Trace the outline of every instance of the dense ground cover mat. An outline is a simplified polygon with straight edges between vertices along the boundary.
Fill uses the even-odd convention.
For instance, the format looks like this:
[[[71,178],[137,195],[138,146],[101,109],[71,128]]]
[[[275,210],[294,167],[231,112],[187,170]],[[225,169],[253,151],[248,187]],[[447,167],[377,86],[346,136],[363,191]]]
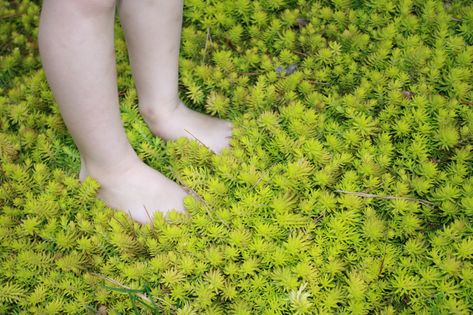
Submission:
[[[255,0],[186,0],[180,67],[180,84],[183,101],[195,110],[232,120],[236,125],[231,148],[216,156],[196,141],[182,139],[167,143],[151,135],[139,113],[125,44],[117,18],[116,41],[121,112],[130,142],[145,162],[194,192],[185,201],[189,215],[172,214],[167,222],[160,214],[148,225],[135,224],[122,212],[111,211],[96,196],[99,185],[90,179],[81,184],[77,178],[80,156],[65,128],[39,62],[36,40],[40,1],[0,0],[0,314],[131,314],[467,314],[473,309],[473,175],[473,5],[468,1],[378,0]]]

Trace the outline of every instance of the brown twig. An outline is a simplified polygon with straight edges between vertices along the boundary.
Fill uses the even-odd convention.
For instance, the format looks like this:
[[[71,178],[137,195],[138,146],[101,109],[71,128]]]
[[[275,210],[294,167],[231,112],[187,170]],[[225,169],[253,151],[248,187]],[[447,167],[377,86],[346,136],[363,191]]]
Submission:
[[[183,186],[184,189],[191,194],[201,202],[204,204],[207,213],[212,220],[214,219],[211,212],[210,213],[211,208],[209,204],[194,190],[183,182],[173,169],[169,166],[168,168],[181,186]],[[221,218],[216,214],[215,214],[220,221],[228,228],[230,228],[230,227],[226,221]]]
[[[327,82],[321,82],[310,79],[303,79],[306,81],[313,84],[320,85],[332,86],[332,84]]]
[[[383,271],[384,267],[385,260],[386,254],[386,245],[384,248],[384,252],[381,262],[378,274],[378,277],[380,277]]]
[[[306,57],[309,55],[303,52],[298,51],[294,51],[295,54],[300,55]]]
[[[251,76],[263,74],[259,72],[241,72],[238,74],[242,75],[246,75]]]
[[[353,192],[342,190],[337,189],[335,192],[342,193],[359,196],[361,197],[376,198],[393,200],[403,200],[414,201],[419,202],[427,206],[434,206],[434,203],[430,202],[426,200],[409,197],[388,196],[384,196],[380,195],[366,193],[360,192]]]
[[[314,223],[317,224],[321,222],[325,217],[325,211],[323,211],[323,213],[316,218],[314,219]]]
[[[148,210],[144,204],[143,205],[143,206],[150,221],[151,227],[151,231],[154,236],[155,236],[154,223],[153,219],[150,215]]]
[[[189,193],[192,195],[202,203],[203,203],[209,216],[209,217],[213,219],[213,217],[210,211],[211,209],[210,205],[194,190],[183,182],[173,169],[169,166],[168,168],[181,186]],[[220,221],[226,226],[229,227],[229,226],[224,220],[217,216]]]
[[[97,277],[112,283],[120,287],[128,290],[132,290],[131,288],[127,286],[122,284],[115,280],[99,274],[94,273],[90,273],[93,275]],[[147,302],[152,304],[152,301],[144,294],[140,293],[136,293],[136,295]]]
[[[112,216],[112,219],[119,223],[125,231],[127,230],[126,226],[114,216]],[[128,212],[131,218],[131,214],[129,210],[128,211]]]
[[[15,13],[17,14],[13,14],[2,16],[0,16],[0,20],[6,19],[9,18],[14,18],[19,17],[23,14],[19,13]]]
[[[206,42],[205,43],[204,50],[203,54],[202,63],[205,63],[205,60],[207,51],[208,43],[212,41],[210,33],[210,28],[207,28]]]
[[[181,186],[189,193],[191,194],[198,199],[203,202],[205,202],[201,196],[196,193],[193,189],[183,182],[171,166],[168,167],[168,168]]]
[[[252,189],[254,189],[257,185],[263,178],[266,174],[262,174],[252,186],[251,190]],[[277,163],[277,162],[273,162],[267,169],[268,173]]]
[[[202,145],[211,151],[214,152],[213,150],[212,150],[207,146],[200,140],[194,135],[189,131],[187,129],[183,129],[189,134]]]

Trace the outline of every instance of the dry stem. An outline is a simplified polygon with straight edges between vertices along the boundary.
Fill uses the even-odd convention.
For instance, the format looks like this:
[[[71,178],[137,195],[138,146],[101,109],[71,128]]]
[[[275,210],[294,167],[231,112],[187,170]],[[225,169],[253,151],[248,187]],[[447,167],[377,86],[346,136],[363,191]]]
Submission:
[[[414,201],[422,203],[424,205],[428,206],[432,206],[435,204],[426,200],[409,197],[389,196],[385,196],[379,195],[360,192],[352,192],[338,189],[334,192],[342,193],[359,196],[361,197],[376,198],[394,200],[392,199],[403,200]]]

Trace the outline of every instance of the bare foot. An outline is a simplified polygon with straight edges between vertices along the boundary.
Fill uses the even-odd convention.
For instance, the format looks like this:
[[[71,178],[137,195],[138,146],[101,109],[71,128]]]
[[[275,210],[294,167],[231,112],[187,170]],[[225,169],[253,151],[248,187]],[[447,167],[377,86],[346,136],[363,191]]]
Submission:
[[[101,187],[98,193],[98,197],[104,201],[109,207],[125,211],[136,221],[143,224],[148,223],[152,220],[154,212],[159,211],[165,213],[169,211],[174,210],[181,212],[185,211],[183,199],[187,194],[180,186],[138,159],[128,164],[119,172],[96,172],[92,175],[86,168],[84,163],[82,163],[80,174],[80,180],[83,181],[88,176],[90,176],[100,183]]]
[[[149,107],[142,107],[141,112],[150,129],[155,135],[167,140],[174,140],[181,137],[186,137],[190,139],[196,139],[217,154],[224,148],[229,146],[233,126],[229,121],[213,117],[194,111],[185,106],[181,101],[178,105],[168,110],[163,109],[159,111]]]

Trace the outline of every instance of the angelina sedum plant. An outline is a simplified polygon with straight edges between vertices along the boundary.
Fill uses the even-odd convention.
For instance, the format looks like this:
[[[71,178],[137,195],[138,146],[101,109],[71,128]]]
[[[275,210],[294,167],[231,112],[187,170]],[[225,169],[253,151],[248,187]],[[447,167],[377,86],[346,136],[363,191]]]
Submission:
[[[79,156],[63,124],[39,62],[36,43],[39,1],[0,1],[0,85],[0,314],[104,313],[209,314],[314,314],[337,313],[362,314],[468,314],[473,307],[473,240],[471,220],[473,216],[473,110],[472,106],[473,8],[468,1],[370,0],[299,1],[291,0],[186,1],[181,54],[181,97],[192,108],[235,121],[232,148],[217,156],[197,142],[183,139],[167,143],[151,135],[139,114],[123,36],[118,29],[116,42],[121,112],[130,142],[144,161],[186,187],[192,193],[186,200],[188,215],[172,214],[166,219],[157,214],[152,225],[140,226],[123,213],[112,211],[95,197],[99,186],[94,180],[78,181]]]

